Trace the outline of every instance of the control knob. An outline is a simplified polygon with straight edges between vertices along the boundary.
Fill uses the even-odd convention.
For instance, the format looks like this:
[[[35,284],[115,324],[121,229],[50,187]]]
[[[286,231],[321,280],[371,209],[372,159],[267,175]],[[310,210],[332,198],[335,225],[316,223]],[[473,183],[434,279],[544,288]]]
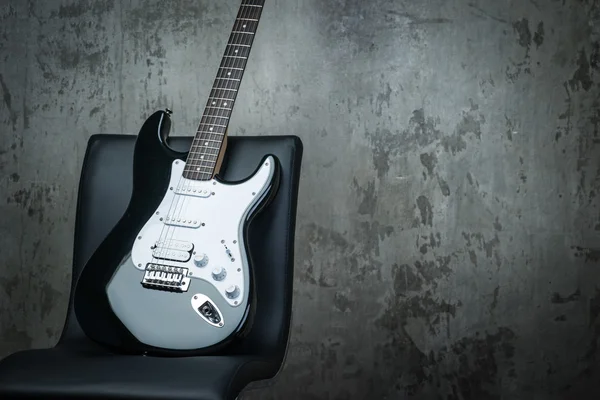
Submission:
[[[226,290],[226,296],[231,299],[234,299],[238,297],[240,293],[240,290],[238,286],[234,285],[229,287]]]
[[[193,261],[195,265],[199,267],[203,267],[207,265],[209,260],[207,255],[202,253],[195,255]]]
[[[217,281],[222,281],[226,276],[226,270],[222,267],[216,267],[212,272],[212,277]]]

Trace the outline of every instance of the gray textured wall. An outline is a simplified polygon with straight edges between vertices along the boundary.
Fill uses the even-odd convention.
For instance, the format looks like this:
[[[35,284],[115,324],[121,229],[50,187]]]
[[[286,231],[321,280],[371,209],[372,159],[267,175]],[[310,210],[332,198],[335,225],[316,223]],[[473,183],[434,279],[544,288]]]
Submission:
[[[598,341],[600,337],[600,216],[597,193],[600,188],[600,70],[600,2],[593,0],[466,1],[348,0],[268,0],[229,132],[234,135],[297,134],[304,140],[305,152],[298,216],[294,316],[290,353],[281,375],[273,386],[248,392],[247,399],[397,399],[407,395],[434,399],[583,398],[584,389],[600,389]],[[76,186],[88,136],[97,132],[135,133],[151,111],[169,106],[175,110],[174,130],[181,136],[194,132],[235,16],[239,0],[131,1],[1,0],[0,9],[0,357],[24,348],[53,346],[63,325],[69,286]]]

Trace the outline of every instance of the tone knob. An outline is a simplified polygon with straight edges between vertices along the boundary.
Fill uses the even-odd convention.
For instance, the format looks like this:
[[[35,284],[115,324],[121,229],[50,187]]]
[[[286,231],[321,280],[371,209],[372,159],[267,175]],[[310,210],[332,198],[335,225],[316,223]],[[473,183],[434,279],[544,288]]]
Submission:
[[[226,289],[226,296],[231,299],[234,299],[238,297],[240,293],[240,290],[238,286],[234,285],[235,286],[231,286]]]
[[[209,260],[207,255],[202,253],[195,255],[193,261],[195,265],[199,267],[203,267],[206,266]]]
[[[222,267],[218,267],[213,270],[212,275],[213,279],[217,280],[218,281],[222,281],[226,276],[226,270]]]

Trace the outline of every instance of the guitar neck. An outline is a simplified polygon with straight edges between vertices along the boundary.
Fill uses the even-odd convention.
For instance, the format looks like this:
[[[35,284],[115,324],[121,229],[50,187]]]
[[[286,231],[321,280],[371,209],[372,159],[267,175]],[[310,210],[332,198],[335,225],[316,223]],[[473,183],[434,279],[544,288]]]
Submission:
[[[234,25],[208,99],[197,131],[188,155],[183,176],[188,179],[199,180],[211,180],[215,174],[223,152],[227,130],[232,112],[247,63],[262,12],[265,0],[242,0]]]

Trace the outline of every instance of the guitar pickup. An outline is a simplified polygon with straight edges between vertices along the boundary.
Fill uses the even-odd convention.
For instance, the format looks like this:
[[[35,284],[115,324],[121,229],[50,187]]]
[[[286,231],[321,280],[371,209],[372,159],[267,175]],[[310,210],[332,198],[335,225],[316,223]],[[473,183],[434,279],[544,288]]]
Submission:
[[[180,262],[185,262],[189,261],[191,257],[191,253],[187,251],[176,250],[167,248],[162,248],[158,247],[154,249],[152,254],[154,258],[159,259]]]
[[[207,198],[211,196],[212,192],[209,190],[204,188],[206,184],[199,184],[194,181],[187,181],[187,180],[174,189],[175,194],[190,196],[196,197]]]
[[[179,240],[171,239],[172,240],[161,241],[157,242],[155,247],[156,247],[179,250],[191,252],[193,250],[194,246],[192,242],[183,241]]]
[[[200,221],[196,219],[192,219],[177,217],[168,217],[164,220],[165,225],[171,226],[175,226],[193,228],[198,228],[202,225]]]

